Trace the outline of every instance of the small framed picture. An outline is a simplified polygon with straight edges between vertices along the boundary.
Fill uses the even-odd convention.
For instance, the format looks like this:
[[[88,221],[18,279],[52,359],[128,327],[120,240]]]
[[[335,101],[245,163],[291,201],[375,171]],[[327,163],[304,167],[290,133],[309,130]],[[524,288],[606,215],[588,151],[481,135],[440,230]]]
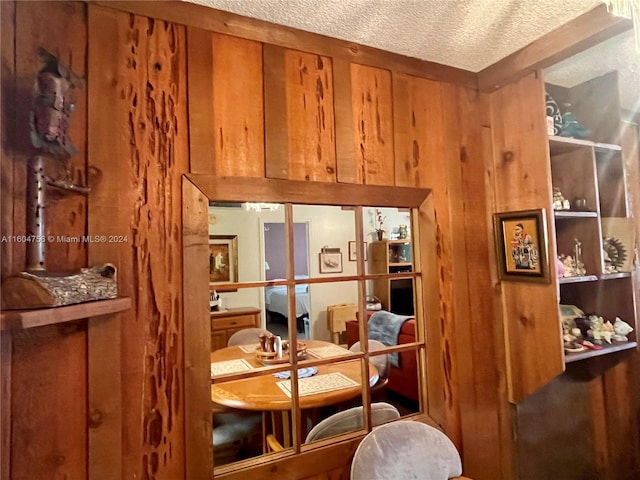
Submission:
[[[349,261],[355,261],[357,260],[356,251],[356,241],[349,241],[348,244],[348,257]],[[367,242],[363,242],[363,249],[362,247],[364,261],[367,261],[367,250],[368,244]]]
[[[339,248],[323,248],[319,254],[319,273],[323,274],[337,273],[341,273],[343,270],[342,258],[342,254]]]
[[[550,279],[547,254],[547,234],[545,209],[497,213],[493,216],[499,278],[504,281],[519,281],[549,283]]]
[[[209,235],[209,281],[210,285],[225,283],[232,283],[238,281],[238,244],[237,235]]]

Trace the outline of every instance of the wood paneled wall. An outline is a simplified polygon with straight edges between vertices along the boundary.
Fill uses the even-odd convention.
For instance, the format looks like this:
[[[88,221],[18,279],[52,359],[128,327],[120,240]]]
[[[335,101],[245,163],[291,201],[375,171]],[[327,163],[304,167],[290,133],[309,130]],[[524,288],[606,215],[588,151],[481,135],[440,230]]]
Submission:
[[[2,405],[2,479],[73,478],[168,480],[211,477],[202,458],[186,466],[185,436],[202,421],[188,417],[184,395],[185,367],[183,340],[190,320],[183,317],[182,174],[207,172],[223,177],[258,177],[319,182],[431,188],[436,232],[439,314],[428,327],[428,360],[440,374],[429,377],[429,412],[461,449],[466,474],[477,480],[514,479],[517,450],[511,435],[513,411],[507,400],[521,399],[561,371],[554,327],[544,315],[556,294],[543,287],[498,286],[495,276],[488,211],[537,206],[550,195],[549,173],[539,166],[546,156],[539,81],[533,75],[490,95],[478,96],[475,74],[180,2],[16,2],[2,2],[2,234],[24,232],[24,161],[32,152],[26,130],[32,82],[38,69],[36,46],[46,47],[88,80],[72,119],[72,137],[82,153],[72,160],[77,181],[91,181],[90,197],[57,197],[48,208],[50,232],[67,234],[114,234],[128,237],[122,244],[51,245],[50,267],[58,270],[106,261],[118,264],[120,293],[133,298],[134,309],[95,329],[86,320],[65,328],[46,327],[2,338],[2,393],[10,392],[12,402]],[[352,443],[343,455],[324,463],[315,452],[241,474],[258,478],[274,469],[282,478],[347,479]],[[25,255],[22,246],[2,244],[2,276],[22,270]],[[620,366],[607,377],[606,388],[619,392],[631,387],[632,367]],[[622,426],[635,409],[629,403],[606,433],[608,441],[634,439]],[[598,452],[600,469],[614,461],[633,465],[609,449]],[[102,398],[88,397],[86,386],[103,374]],[[96,373],[88,360],[98,352],[104,355],[104,369]],[[501,307],[503,299],[518,307],[507,315]],[[602,400],[618,406],[624,400],[602,395]],[[543,413],[551,406],[532,397]]]

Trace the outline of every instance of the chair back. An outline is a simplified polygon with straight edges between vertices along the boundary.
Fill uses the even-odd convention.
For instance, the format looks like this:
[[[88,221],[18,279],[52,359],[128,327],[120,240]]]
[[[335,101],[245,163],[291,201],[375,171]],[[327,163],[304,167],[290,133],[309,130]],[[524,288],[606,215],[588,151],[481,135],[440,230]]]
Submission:
[[[381,379],[386,379],[388,376],[389,366],[389,362],[388,355],[378,355],[370,358],[370,363],[375,366]],[[369,352],[373,351],[382,350],[386,348],[384,344],[376,340],[370,340],[368,341],[369,345]],[[348,349],[353,352],[358,352],[362,351],[361,345],[359,341],[357,341]]]
[[[269,331],[261,328],[252,327],[240,330],[232,334],[228,339],[227,346],[233,346],[255,344],[259,344],[259,338],[261,334],[269,334]]]
[[[351,480],[382,480],[397,479],[444,480],[459,476],[462,472],[461,458],[454,444],[444,433],[435,428],[416,421],[397,421],[378,427],[367,435],[359,445],[353,457],[351,469]]]
[[[327,327],[332,334],[332,342],[339,345],[341,344],[340,337],[346,330],[346,321],[356,319],[356,314],[358,310],[358,306],[355,304],[337,304],[327,306]]]
[[[321,421],[310,430],[306,438],[305,443],[341,434],[358,430],[364,427],[363,406],[357,406],[337,413],[328,417]],[[384,402],[380,402],[371,404],[372,426],[377,426],[391,421],[400,418],[400,414],[396,407]]]

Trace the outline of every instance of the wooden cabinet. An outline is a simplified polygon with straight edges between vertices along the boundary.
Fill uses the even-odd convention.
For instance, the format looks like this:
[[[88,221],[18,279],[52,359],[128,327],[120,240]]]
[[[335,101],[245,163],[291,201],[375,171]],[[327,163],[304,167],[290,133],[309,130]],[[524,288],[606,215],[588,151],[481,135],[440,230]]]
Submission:
[[[230,308],[223,311],[215,312],[211,312],[211,351],[226,347],[229,337],[235,332],[246,328],[259,327],[260,325],[261,309],[250,307],[243,308]]]
[[[407,238],[398,240],[385,240],[371,243],[371,273],[378,274],[396,274],[400,277],[402,273],[413,272],[412,244]],[[383,309],[402,315],[412,315],[414,311],[413,280],[410,278],[383,278],[373,280],[374,295],[380,299]]]
[[[574,261],[566,260],[569,267],[566,276],[558,278],[561,303],[577,306],[587,314],[596,314],[614,323],[617,316],[637,329],[633,281],[633,220],[630,213],[623,151],[616,136],[620,122],[618,111],[611,104],[616,96],[608,94],[618,84],[613,77],[603,76],[570,89],[547,85],[547,89],[559,104],[570,105],[580,123],[591,131],[590,140],[585,140],[553,136],[549,138],[549,146],[553,189],[569,201],[569,209],[555,207],[553,211],[557,253],[560,258],[570,256]],[[635,347],[636,333],[633,332],[629,344],[617,343],[603,350],[566,354],[565,361],[569,362],[622,349]],[[576,255],[582,264],[575,271]],[[609,101],[602,106],[603,98]]]

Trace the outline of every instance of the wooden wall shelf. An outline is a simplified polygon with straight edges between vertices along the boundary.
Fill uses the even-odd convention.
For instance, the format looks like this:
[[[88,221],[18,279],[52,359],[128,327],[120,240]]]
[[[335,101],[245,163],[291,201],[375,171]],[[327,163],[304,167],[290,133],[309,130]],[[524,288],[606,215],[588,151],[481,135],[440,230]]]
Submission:
[[[100,300],[64,306],[38,309],[24,310],[9,310],[0,312],[0,330],[24,329],[47,325],[55,324],[128,310],[132,304],[131,298],[127,297],[119,297],[114,299]]]
[[[593,148],[599,151],[621,151],[621,146],[613,144],[593,142],[594,141],[566,137],[550,136],[549,139],[550,151],[551,155],[555,155],[573,150],[579,148]]]
[[[565,353],[565,363],[570,363],[595,357],[632,349],[637,347],[637,342],[633,341],[631,342],[618,343],[610,346],[603,346],[603,348],[599,350],[586,350],[581,352],[571,353]]]
[[[569,218],[597,218],[597,212],[583,211],[554,211],[554,216],[556,219]]]
[[[557,280],[561,284],[575,283],[586,282],[597,281],[598,277],[594,275],[590,275],[586,276],[566,277],[562,277]]]

